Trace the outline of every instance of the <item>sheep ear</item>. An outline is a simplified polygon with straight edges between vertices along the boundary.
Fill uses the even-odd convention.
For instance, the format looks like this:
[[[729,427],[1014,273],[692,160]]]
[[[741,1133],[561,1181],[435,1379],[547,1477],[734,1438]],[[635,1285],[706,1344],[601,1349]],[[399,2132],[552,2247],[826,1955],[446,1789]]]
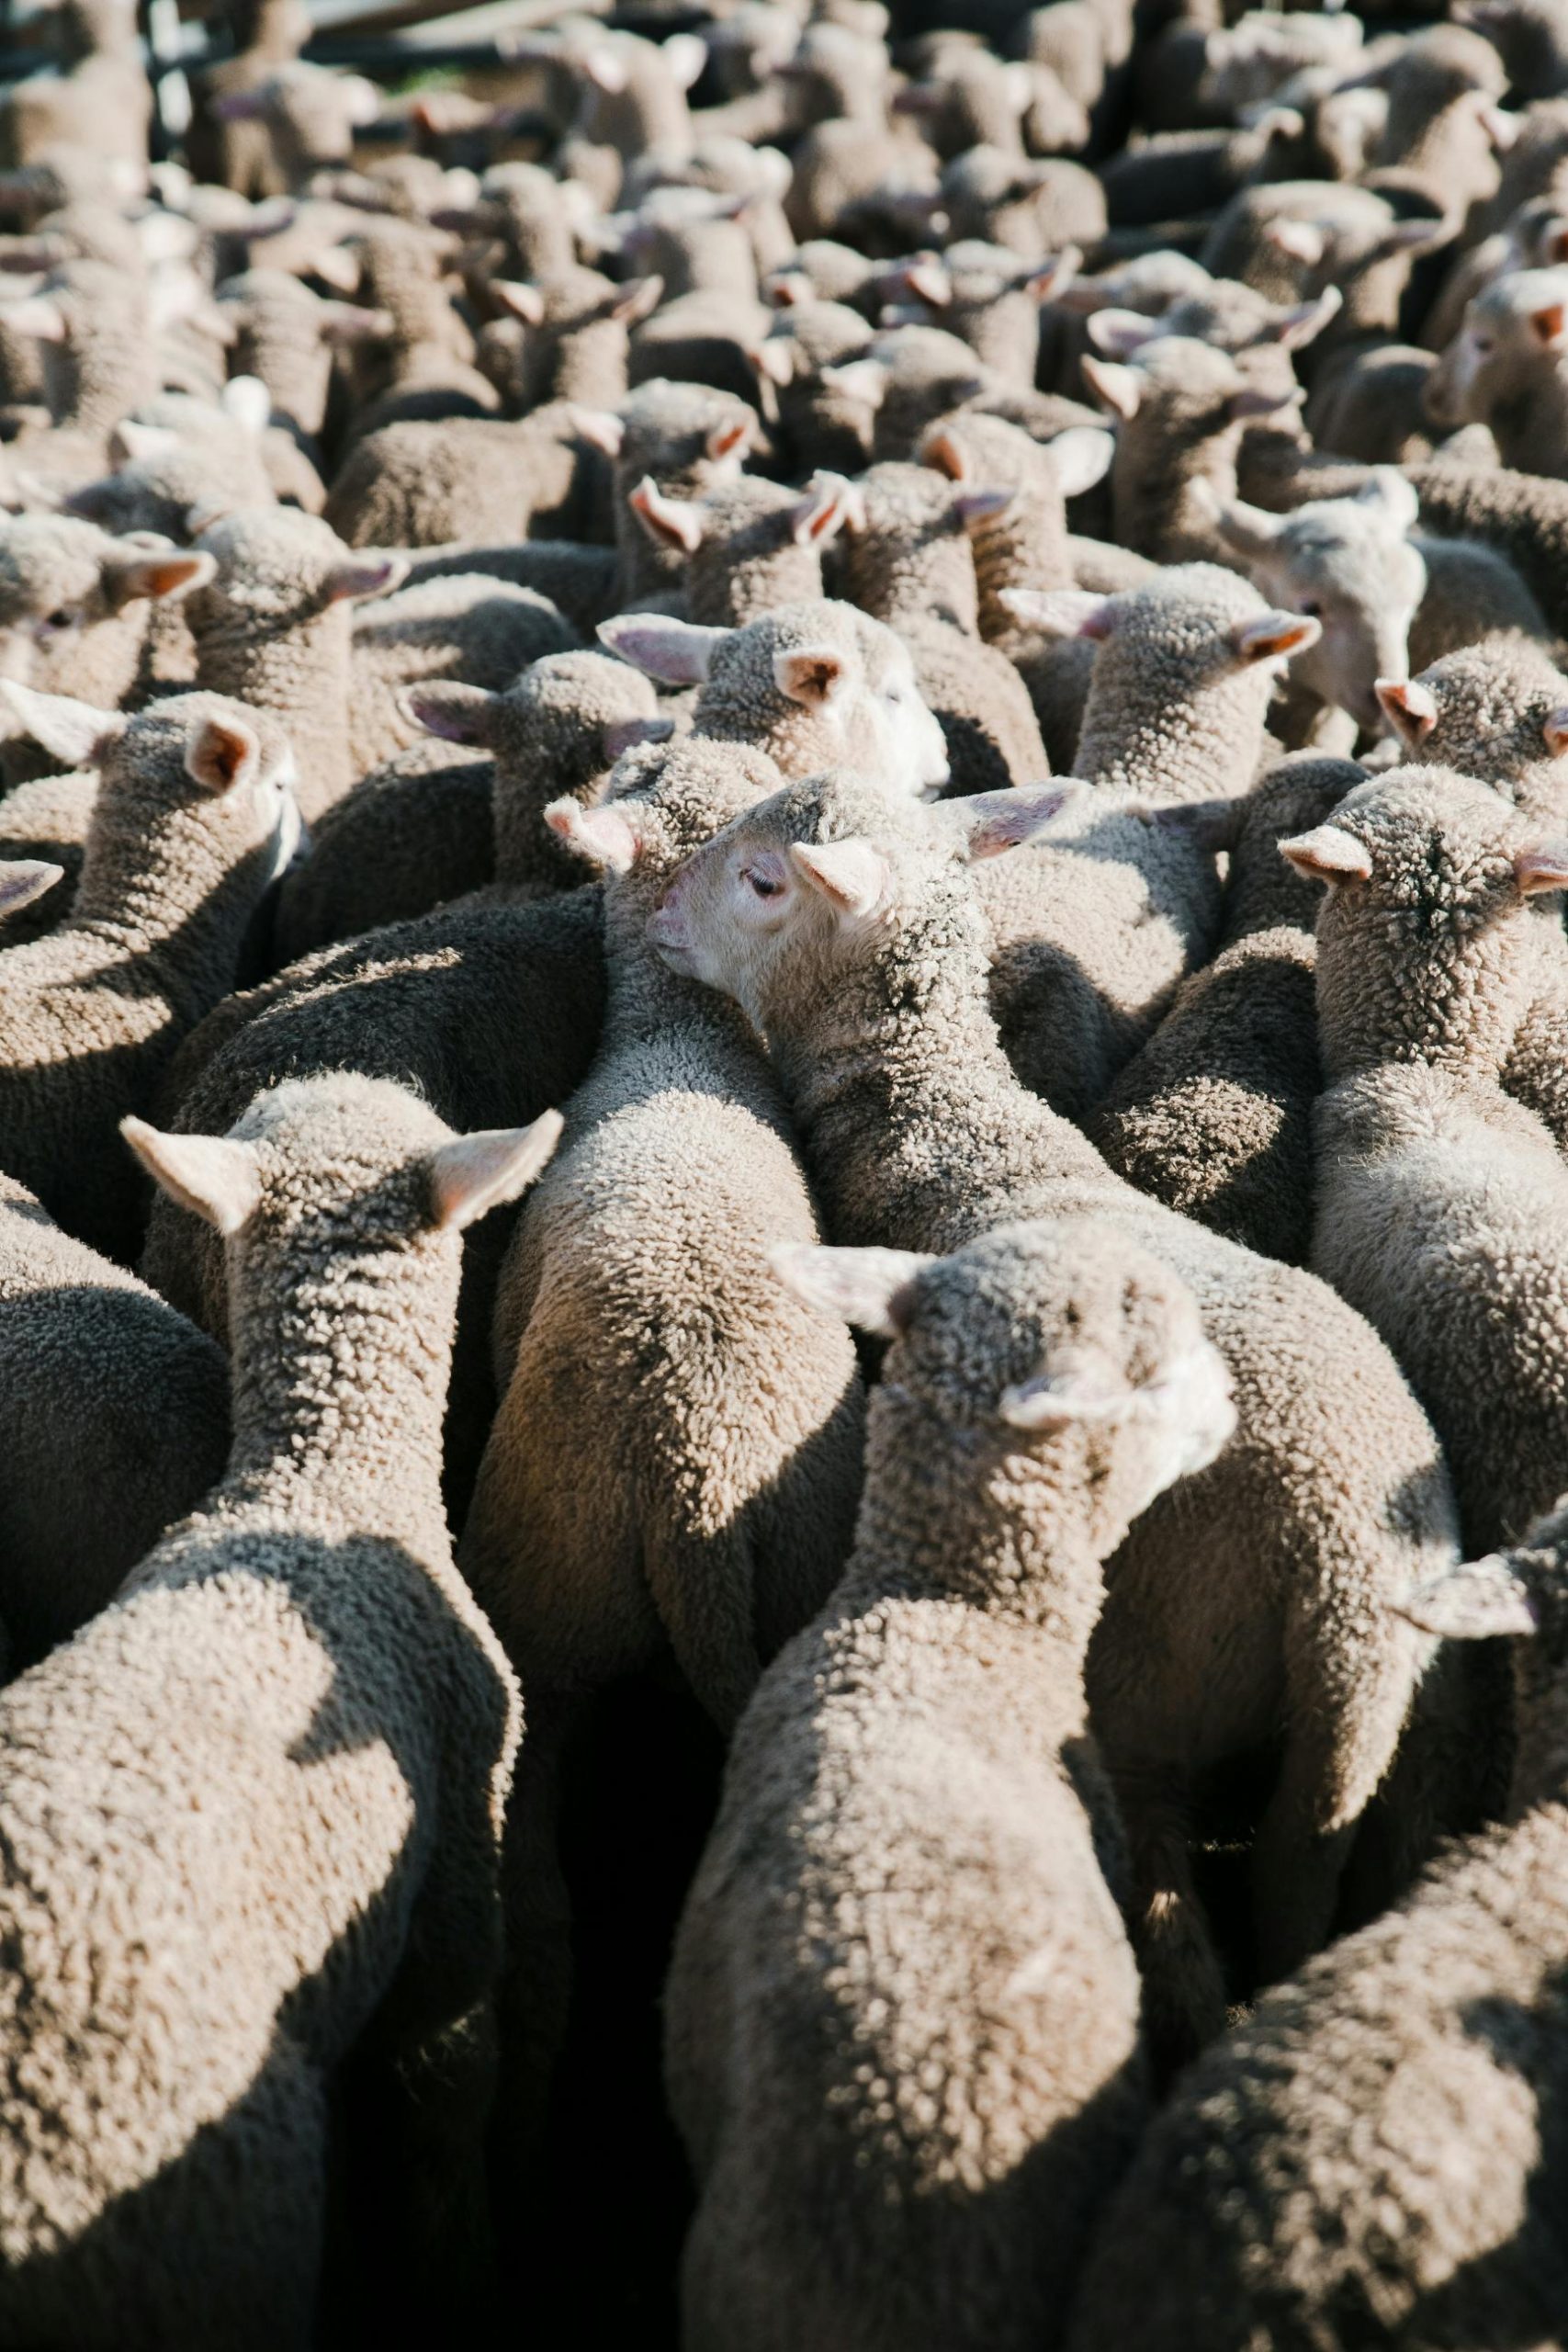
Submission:
[[[606,723],[602,731],[601,742],[604,755],[612,764],[627,752],[643,745],[667,742],[675,733],[675,723],[672,718],[657,717],[631,717]]]
[[[260,765],[260,742],[254,729],[242,721],[208,718],[194,723],[187,738],[185,760],[186,774],[205,789],[220,796],[255,781]]]
[[[788,698],[808,707],[819,707],[830,702],[844,687],[848,673],[844,656],[831,648],[800,648],[776,651],[773,661],[773,678],[779,690]]]
[[[707,48],[705,41],[695,33],[679,33],[669,36],[660,45],[660,54],[679,90],[689,91],[697,83],[706,64]]]
[[[537,327],[546,316],[544,298],[539,288],[526,282],[493,278],[487,280],[487,289],[507,313],[528,326]]]
[[[1003,514],[1013,504],[1016,493],[1011,488],[996,488],[987,490],[957,490],[951,503],[954,514],[965,531],[973,531]]]
[[[1267,223],[1263,232],[1265,241],[1284,255],[1309,267],[1314,267],[1321,264],[1327,249],[1327,232],[1316,222],[1283,218]]]
[[[1436,700],[1427,688],[1412,680],[1379,680],[1374,683],[1377,698],[1394,734],[1414,750],[1436,726],[1438,714]]]
[[[1568,706],[1564,706],[1552,712],[1543,723],[1542,735],[1549,755],[1555,759],[1568,752]]]
[[[735,633],[731,629],[702,627],[657,615],[619,615],[598,624],[598,640],[611,651],[655,680],[672,685],[691,685],[706,680],[716,650]]]
[[[958,827],[964,840],[966,862],[973,863],[997,856],[1028,842],[1083,788],[1077,779],[1069,777],[975,795],[945,804],[943,811]]]
[[[47,294],[40,293],[0,304],[0,323],[15,333],[43,342],[63,342],[67,333],[67,323],[64,312],[59,303]]]
[[[489,741],[492,714],[500,696],[486,689],[457,682],[436,682],[406,689],[399,698],[402,710],[411,722],[437,738],[463,745],[482,746]]]
[[[322,584],[323,599],[328,602],[367,600],[392,592],[402,583],[410,569],[410,558],[400,555],[353,557],[332,569]]]
[[[1508,1635],[1532,1635],[1539,1630],[1539,1618],[1528,1584],[1504,1556],[1494,1555],[1450,1569],[1411,1588],[1391,1605],[1395,1612],[1423,1631],[1450,1639],[1472,1640]]]
[[[827,545],[845,527],[864,527],[863,498],[858,488],[840,473],[820,469],[813,474],[791,517],[791,537],[798,546]],[[859,514],[858,526],[851,519]]]
[[[1013,1427],[1035,1432],[1047,1431],[1077,1423],[1111,1421],[1132,1417],[1136,1395],[1125,1382],[1108,1385],[1103,1373],[1068,1371],[1051,1374],[1043,1374],[1003,1389],[997,1408],[1002,1419]]]
[[[819,370],[819,381],[834,393],[874,409],[879,409],[886,396],[890,372],[882,361],[874,358],[866,358],[825,367]]]
[[[177,597],[208,583],[216,575],[217,560],[209,552],[171,549],[165,554],[135,553],[106,559],[103,570],[104,585],[109,601],[115,610],[140,599],[161,600]]]
[[[1238,554],[1250,560],[1261,560],[1273,551],[1284,519],[1239,500],[1224,500],[1208,481],[1199,476],[1190,486],[1190,494],[1198,512]]]
[[[78,766],[96,765],[104,749],[122,733],[126,721],[120,714],[103,710],[75,698],[40,693],[8,681],[0,681],[0,701],[13,712],[20,731],[53,755]]]
[[[551,802],[542,812],[551,832],[586,860],[617,876],[630,871],[646,842],[629,811],[634,804],[608,803],[586,808],[569,795]]]
[[[1041,305],[1056,300],[1066,291],[1082,263],[1083,254],[1079,247],[1068,245],[1043,263],[1025,266],[1015,282],[1018,290],[1026,291]]]
[[[795,364],[795,348],[792,337],[781,335],[767,337],[749,347],[747,356],[759,379],[777,389],[784,389],[792,381]]]
[[[355,254],[340,246],[324,245],[311,256],[309,266],[310,274],[321,279],[341,296],[351,297],[358,292],[363,273],[361,263]]]
[[[1285,410],[1301,407],[1305,395],[1300,387],[1272,391],[1261,387],[1245,386],[1231,395],[1225,406],[1232,422],[1272,415]]]
[[[1513,865],[1517,887],[1522,896],[1530,897],[1568,888],[1568,842],[1560,839],[1533,842],[1520,848],[1514,855]]]
[[[1111,599],[1087,591],[1063,590],[1047,592],[1003,590],[999,599],[1016,619],[1050,636],[1060,638],[1082,637],[1100,643],[1112,634],[1115,617]]]
[[[707,435],[705,444],[706,455],[711,461],[718,462],[730,458],[739,458],[744,451],[750,434],[751,422],[749,416],[714,426]]]
[[[625,423],[615,412],[572,404],[569,412],[571,425],[578,436],[613,460],[619,456],[625,435]]]
[[[914,1306],[914,1284],[919,1273],[938,1261],[931,1255],[883,1247],[835,1248],[799,1243],[779,1245],[769,1252],[770,1264],[779,1279],[802,1303],[884,1339],[895,1340],[908,1329]]]
[[[1529,324],[1539,343],[1544,347],[1555,350],[1561,349],[1568,339],[1568,303],[1560,300],[1536,309],[1529,314]]]
[[[323,342],[335,347],[368,341],[390,339],[395,331],[395,320],[390,312],[346,301],[322,299],[316,313],[317,331]]]
[[[649,316],[657,310],[664,290],[664,281],[659,275],[649,275],[627,282],[619,288],[604,315],[630,325],[639,322]]]
[[[1294,869],[1305,878],[1330,885],[1370,878],[1372,869],[1371,855],[1364,844],[1341,828],[1332,825],[1324,825],[1279,843],[1280,853]]]
[[[1143,380],[1134,369],[1119,364],[1085,356],[1080,362],[1082,375],[1100,407],[1122,423],[1131,422],[1137,414],[1143,393]]]
[[[220,398],[220,404],[225,413],[245,431],[258,436],[265,432],[271,421],[272,408],[271,396],[264,381],[254,374],[231,378],[224,386]]]
[[[37,900],[63,877],[65,868],[47,861],[27,859],[23,860],[0,860],[0,916],[14,913]]]
[[[472,1132],[434,1149],[427,1162],[433,1225],[440,1230],[461,1230],[501,1204],[514,1200],[537,1176],[555,1151],[564,1125],[560,1113],[553,1109],[544,1112],[527,1127]]]
[[[823,843],[791,843],[789,854],[805,879],[827,897],[841,918],[862,919],[873,913],[884,902],[892,878],[886,859],[868,841],[852,839]]]
[[[1086,332],[1098,355],[1113,361],[1124,359],[1161,334],[1163,322],[1135,311],[1109,306],[1089,314]]]
[[[1270,661],[1285,661],[1314,645],[1322,634],[1321,621],[1313,616],[1273,609],[1251,621],[1236,625],[1232,637],[1239,658],[1249,666]]]
[[[1286,311],[1272,322],[1270,336],[1289,351],[1302,348],[1315,339],[1337,314],[1342,305],[1343,297],[1337,286],[1329,285],[1313,300],[1301,303]]]
[[[667,497],[647,475],[628,495],[627,503],[653,540],[692,555],[700,546],[705,532],[701,509],[691,502]]]
[[[119,420],[110,433],[108,446],[111,461],[117,468],[124,465],[154,462],[178,454],[182,447],[181,436],[171,428],[143,424],[130,418]]]
[[[953,299],[953,288],[950,275],[937,254],[929,253],[915,256],[901,271],[902,281],[907,289],[930,307],[939,309],[949,308]]]
[[[1376,468],[1357,493],[1357,503],[1379,509],[1392,526],[1404,534],[1415,526],[1419,513],[1418,492],[1407,478],[1393,467],[1381,466]]]
[[[1046,454],[1051,463],[1060,494],[1065,499],[1076,498],[1099,483],[1109,471],[1114,457],[1115,445],[1113,435],[1089,426],[1073,426],[1061,433],[1046,445]]]
[[[239,1230],[255,1210],[262,1195],[259,1170],[253,1148],[231,1138],[163,1133],[133,1115],[120,1122],[120,1134],[159,1187],[179,1205],[198,1216],[227,1238]]]
[[[953,482],[963,482],[972,477],[973,465],[960,440],[950,425],[939,424],[929,429],[920,442],[919,454],[921,462],[943,474]]]

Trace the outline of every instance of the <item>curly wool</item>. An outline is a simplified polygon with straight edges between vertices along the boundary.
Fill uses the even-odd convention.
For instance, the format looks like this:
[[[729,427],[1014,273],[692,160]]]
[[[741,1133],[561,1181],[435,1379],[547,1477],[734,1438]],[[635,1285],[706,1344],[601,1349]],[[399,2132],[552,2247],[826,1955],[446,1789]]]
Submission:
[[[482,2135],[489,2085],[476,2025],[499,1959],[496,1883],[501,1817],[521,1716],[505,1658],[453,1567],[435,1473],[460,1250],[456,1233],[431,1229],[428,1153],[450,1136],[436,1116],[393,1087],[342,1077],[264,1098],[241,1125],[261,1180],[261,1204],[235,1241],[235,1443],[227,1477],[79,1635],[0,1696],[7,1979],[0,2016],[6,2066],[0,2323],[12,2339],[150,2346],[217,2334],[238,2347],[306,2342],[311,2332],[324,2221],[329,2088],[338,2064],[376,2020],[412,2188],[395,2214],[391,2259],[436,2260],[482,2190]]]

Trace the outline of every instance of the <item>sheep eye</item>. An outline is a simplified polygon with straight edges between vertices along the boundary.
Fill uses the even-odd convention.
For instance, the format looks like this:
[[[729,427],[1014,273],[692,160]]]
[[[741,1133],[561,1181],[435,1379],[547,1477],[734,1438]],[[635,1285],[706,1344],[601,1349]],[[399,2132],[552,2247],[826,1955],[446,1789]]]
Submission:
[[[764,899],[769,899],[779,894],[782,887],[778,881],[753,870],[746,869],[744,876],[758,896]]]
[[[1320,617],[1322,613],[1322,605],[1320,601],[1315,599],[1303,601],[1300,609],[1303,616],[1314,617]]]
[[[54,629],[63,629],[73,625],[76,616],[73,609],[62,607],[55,610],[47,616],[46,627]]]

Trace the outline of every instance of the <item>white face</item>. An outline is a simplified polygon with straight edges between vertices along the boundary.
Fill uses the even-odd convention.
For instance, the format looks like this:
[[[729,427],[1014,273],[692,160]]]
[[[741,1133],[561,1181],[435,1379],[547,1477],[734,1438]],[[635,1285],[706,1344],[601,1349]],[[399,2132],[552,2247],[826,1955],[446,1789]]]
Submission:
[[[911,791],[916,797],[930,797],[947,782],[951,771],[942,729],[923,698],[908,650],[891,633],[886,657],[880,665],[869,664],[863,696],[856,696],[844,713],[844,762]]]
[[[1362,727],[1379,732],[1384,718],[1374,690],[1378,678],[1404,678],[1407,673],[1408,633],[1426,586],[1426,567],[1417,550],[1403,538],[1367,536],[1325,560],[1293,560],[1283,550],[1280,563],[1259,568],[1258,580],[1273,604],[1320,620],[1322,633],[1316,643],[1294,656],[1291,673],[1328,703],[1345,709]]]
[[[758,991],[778,949],[816,907],[829,922],[821,895],[805,883],[784,850],[768,842],[742,839],[716,842],[687,863],[673,877],[647,927],[649,939],[670,967],[733,997],[755,1016]]]

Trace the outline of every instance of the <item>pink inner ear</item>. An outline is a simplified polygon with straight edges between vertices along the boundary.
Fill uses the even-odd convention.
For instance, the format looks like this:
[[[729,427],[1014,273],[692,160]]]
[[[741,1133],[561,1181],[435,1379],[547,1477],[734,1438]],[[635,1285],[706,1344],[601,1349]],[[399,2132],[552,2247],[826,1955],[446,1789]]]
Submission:
[[[708,436],[707,448],[710,458],[718,459],[732,454],[746,442],[750,426],[744,420],[727,427],[716,427]]]

